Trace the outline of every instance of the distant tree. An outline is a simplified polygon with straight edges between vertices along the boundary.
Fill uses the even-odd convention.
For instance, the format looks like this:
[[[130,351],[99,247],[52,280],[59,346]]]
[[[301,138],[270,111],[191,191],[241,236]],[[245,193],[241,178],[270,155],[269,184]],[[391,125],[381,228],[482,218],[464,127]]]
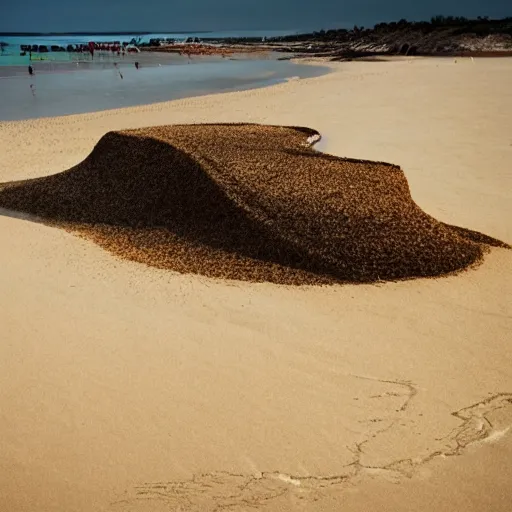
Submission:
[[[446,23],[446,19],[445,16],[441,15],[437,15],[431,18],[431,24],[434,25],[442,25]]]

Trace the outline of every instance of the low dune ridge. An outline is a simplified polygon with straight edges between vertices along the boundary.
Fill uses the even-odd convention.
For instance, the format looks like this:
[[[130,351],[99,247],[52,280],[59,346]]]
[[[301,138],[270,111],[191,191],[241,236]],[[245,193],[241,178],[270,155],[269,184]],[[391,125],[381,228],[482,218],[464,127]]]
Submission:
[[[502,242],[479,233],[439,222],[421,210],[412,199],[404,173],[398,166],[385,163],[339,158],[315,151],[312,146],[319,137],[318,132],[309,128],[238,124],[203,124],[199,125],[174,125],[106,133],[84,161],[67,171],[37,179],[0,185],[0,207],[33,214],[44,222],[64,228],[92,240],[118,256],[160,268],[221,278],[289,284],[323,284],[337,282],[366,282],[437,276],[461,270],[480,261],[489,246],[507,246]]]

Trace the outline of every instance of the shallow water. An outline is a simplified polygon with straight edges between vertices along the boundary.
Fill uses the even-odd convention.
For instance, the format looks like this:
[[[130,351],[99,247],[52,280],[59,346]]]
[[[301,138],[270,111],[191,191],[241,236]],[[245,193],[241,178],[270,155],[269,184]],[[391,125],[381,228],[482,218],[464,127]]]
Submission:
[[[189,58],[168,54],[140,54],[127,56],[124,60],[100,59],[90,62],[73,63],[33,62],[35,76],[29,76],[27,66],[5,66],[0,69],[0,120],[16,120],[73,114],[132,106],[206,94],[260,87],[297,77],[302,78],[321,75],[327,72],[326,68],[296,64],[286,61],[279,61],[271,56],[256,59],[239,57],[235,59],[215,57],[206,58],[198,57]],[[135,66],[134,61],[141,63],[138,70]]]

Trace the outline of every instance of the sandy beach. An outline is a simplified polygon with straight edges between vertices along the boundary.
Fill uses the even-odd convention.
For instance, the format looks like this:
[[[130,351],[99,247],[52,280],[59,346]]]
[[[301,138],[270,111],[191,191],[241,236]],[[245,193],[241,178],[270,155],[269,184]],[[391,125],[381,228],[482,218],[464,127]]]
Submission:
[[[478,267],[447,277],[375,284],[301,287],[219,280],[159,270],[116,258],[92,242],[28,219],[25,214],[2,211],[0,218],[0,411],[0,509],[12,512],[131,512],[249,510],[282,511],[351,511],[510,510],[512,444],[512,251],[493,247]],[[40,177],[60,172],[82,161],[106,132],[177,123],[246,122],[311,127],[323,135],[319,150],[338,156],[389,162],[403,168],[415,203],[438,220],[478,231],[512,244],[512,58],[493,59],[401,59],[385,62],[334,63],[330,74],[266,88],[95,113],[0,124],[0,182]]]

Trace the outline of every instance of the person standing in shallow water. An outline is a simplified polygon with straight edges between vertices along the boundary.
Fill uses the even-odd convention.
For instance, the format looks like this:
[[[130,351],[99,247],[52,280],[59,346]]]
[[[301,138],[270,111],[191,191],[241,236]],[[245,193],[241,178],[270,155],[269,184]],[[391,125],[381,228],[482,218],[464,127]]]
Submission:
[[[117,65],[117,63],[114,63],[114,66],[118,73],[121,79],[123,79],[123,76]]]
[[[32,66],[30,64],[28,67],[29,76],[34,76],[34,71]],[[35,87],[33,83],[30,84],[30,89],[33,96],[35,96]]]

